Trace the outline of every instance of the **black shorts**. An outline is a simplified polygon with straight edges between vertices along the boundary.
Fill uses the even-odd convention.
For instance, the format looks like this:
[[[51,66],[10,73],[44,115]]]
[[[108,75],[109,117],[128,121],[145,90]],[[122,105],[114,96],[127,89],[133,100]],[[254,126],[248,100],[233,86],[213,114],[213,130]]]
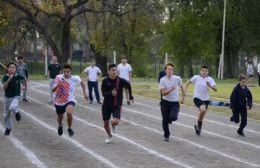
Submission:
[[[205,105],[206,109],[207,109],[210,101],[209,100],[205,101],[202,101],[202,100],[198,98],[194,98],[193,100],[195,105],[196,105],[199,109],[201,105]]]
[[[103,121],[107,121],[110,120],[111,114],[113,117],[114,118],[120,119],[121,115],[121,110],[122,110],[121,106],[117,107],[114,107],[102,106],[102,113]]]
[[[75,106],[76,105],[75,102],[71,101],[66,104],[61,106],[59,105],[55,105],[55,107],[57,115],[63,115],[66,111],[66,107],[69,105]]]

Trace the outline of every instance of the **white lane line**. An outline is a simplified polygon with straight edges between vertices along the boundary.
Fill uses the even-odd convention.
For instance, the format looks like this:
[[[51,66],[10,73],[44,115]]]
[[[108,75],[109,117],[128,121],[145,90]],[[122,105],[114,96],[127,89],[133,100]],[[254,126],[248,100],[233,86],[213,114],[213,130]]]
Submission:
[[[238,143],[249,146],[255,148],[260,149],[260,146],[256,145],[252,143],[247,142],[235,139],[236,138],[227,137],[227,136],[216,133],[203,129],[203,132],[210,135],[222,138],[223,139],[224,139]],[[161,121],[161,118],[156,116],[134,110],[124,107],[122,108],[131,113],[133,113],[138,114]],[[188,128],[194,130],[194,128],[188,125],[177,122],[174,122],[175,125],[177,125]],[[34,90],[42,93],[48,95],[48,93],[45,93],[47,92],[41,90],[33,89]],[[84,97],[82,95],[78,95],[82,98]]]
[[[197,147],[222,156],[236,161],[242,163],[249,165],[253,167],[260,167],[260,165],[255,164],[244,160],[240,158],[238,158],[229,154],[224,153],[214,149],[209,148],[205,146],[198,144],[186,139],[184,139],[180,137],[174,136],[175,139],[179,139],[181,141],[188,143]],[[87,109],[89,109],[93,111],[99,112],[99,111],[93,108],[86,106],[82,105],[78,103],[77,105],[82,108]],[[148,130],[155,132],[159,134],[163,134],[159,131],[145,126],[141,126],[141,127],[142,127]],[[86,121],[83,120],[78,118],[79,120],[80,121],[91,126],[97,128],[96,125],[91,124],[89,123],[85,123]],[[44,104],[41,102],[35,99],[31,99],[34,101],[42,105],[50,107],[48,105]],[[124,120],[134,125],[139,126],[141,125],[136,123],[129,120]],[[45,94],[49,94],[41,90],[38,90],[38,92]],[[82,98],[83,98],[80,94],[79,96]],[[98,128],[102,130],[104,129],[102,128]],[[37,91],[36,88],[35,90]]]
[[[169,162],[180,166],[186,168],[192,168],[192,166],[186,165],[186,164],[169,157],[162,154],[154,150],[152,150],[140,144],[139,144],[128,138],[123,136],[118,135],[120,134],[115,134],[117,135],[113,135],[116,137],[131,144],[140,148],[143,150],[144,150],[150,154],[154,155],[160,158]],[[74,114],[74,119],[79,121],[86,125],[87,125],[100,130],[103,132],[104,132],[104,128],[86,121],[83,120],[75,115]],[[34,98],[27,96],[30,100],[35,102],[53,110],[55,110],[53,106],[48,106],[50,105],[45,104]],[[77,104],[78,106],[83,107],[85,106],[78,104]],[[48,94],[42,91],[37,91],[46,94]]]
[[[108,166],[112,168],[120,168],[117,166],[113,164],[115,163],[113,163],[107,159],[98,154],[90,149],[86,147],[77,141],[73,139],[72,139],[66,135],[61,136],[61,137],[75,145],[77,147],[81,149],[85,152],[91,155],[99,161],[100,161]],[[55,133],[57,132],[56,128],[53,127],[49,125],[38,119],[29,113],[20,108],[20,111],[28,117],[30,118],[44,127],[55,132]],[[36,100],[34,99],[30,98],[34,101]],[[19,144],[23,144],[21,143],[16,143]],[[3,100],[1,97],[0,99]],[[26,151],[29,152],[29,151],[30,150]],[[36,155],[35,157],[37,158]],[[17,142],[19,142],[18,140]],[[26,149],[25,147],[24,149]],[[30,154],[29,156],[31,156]]]
[[[227,124],[220,122],[208,119],[204,119],[204,121],[215,124],[223,126],[228,126],[226,127],[234,128],[238,129],[238,126],[234,126],[234,125]],[[135,102],[135,104],[138,104],[145,107],[154,108],[160,110],[160,108],[152,105],[144,104],[139,102]],[[183,116],[189,117],[192,118],[197,119],[197,116],[192,115],[183,113],[183,112],[178,113]],[[257,134],[260,134],[260,132],[247,128],[245,128],[246,131]],[[228,119],[227,120],[228,122]]]
[[[48,166],[46,166],[43,162],[39,160],[37,156],[30,150],[26,147],[25,147],[21,141],[12,135],[8,136],[6,136],[13,144],[16,148],[23,152],[24,154],[30,162],[38,168],[48,168]],[[4,130],[3,126],[0,123],[0,131],[3,132]]]

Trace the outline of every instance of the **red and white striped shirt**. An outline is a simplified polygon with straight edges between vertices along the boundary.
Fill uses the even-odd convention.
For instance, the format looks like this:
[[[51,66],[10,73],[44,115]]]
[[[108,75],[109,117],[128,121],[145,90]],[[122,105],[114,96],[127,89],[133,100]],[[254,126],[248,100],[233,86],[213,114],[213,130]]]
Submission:
[[[68,104],[66,103],[73,101],[71,102],[76,102],[74,94],[75,92],[75,86],[78,84],[80,84],[81,80],[79,76],[71,76],[71,77],[66,79],[62,73],[61,75],[57,75],[55,79],[54,86],[55,88],[61,81],[61,84],[54,93],[54,101],[55,105],[63,105]]]

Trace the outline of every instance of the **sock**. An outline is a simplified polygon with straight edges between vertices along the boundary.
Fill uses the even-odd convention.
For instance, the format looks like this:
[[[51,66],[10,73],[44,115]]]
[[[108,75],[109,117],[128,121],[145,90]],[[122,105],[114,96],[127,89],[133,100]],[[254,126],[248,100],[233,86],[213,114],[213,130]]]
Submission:
[[[201,129],[202,125],[202,121],[198,121],[198,128]]]

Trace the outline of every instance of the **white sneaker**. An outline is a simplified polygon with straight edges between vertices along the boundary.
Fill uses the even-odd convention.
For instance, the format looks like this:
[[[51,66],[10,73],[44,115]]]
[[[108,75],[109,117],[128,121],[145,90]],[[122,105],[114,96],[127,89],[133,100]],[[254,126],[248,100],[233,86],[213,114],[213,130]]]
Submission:
[[[113,126],[112,124],[112,131],[115,135],[117,128],[117,126],[115,125]]]
[[[112,137],[112,136],[105,139],[105,143],[108,144],[112,142]]]

